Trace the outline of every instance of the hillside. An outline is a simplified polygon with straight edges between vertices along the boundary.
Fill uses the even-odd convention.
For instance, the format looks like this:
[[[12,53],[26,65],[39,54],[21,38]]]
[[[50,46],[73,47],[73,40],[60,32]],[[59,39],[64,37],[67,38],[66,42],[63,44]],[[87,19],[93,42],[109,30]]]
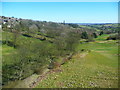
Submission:
[[[58,87],[81,87],[79,88],[87,87],[85,88],[92,87],[103,87],[108,88],[106,87],[118,88],[117,84],[118,80],[117,71],[118,66],[117,65],[118,50],[117,46],[118,40],[118,33],[116,25],[111,24],[109,28],[103,28],[109,25],[105,24],[104,26],[102,25],[83,25],[71,24],[51,22],[41,21],[35,21],[33,20],[10,17],[5,17],[1,16],[2,26],[2,32],[1,30],[2,36],[2,58],[3,62],[2,64],[3,72],[2,76],[3,80],[2,84],[4,88],[14,88],[19,87],[28,88],[26,87],[33,88],[42,88],[51,87],[49,88]]]
[[[79,52],[75,54],[69,62],[62,66],[56,69],[57,70],[46,77],[46,78],[39,82],[36,88],[46,88],[44,87],[51,88],[79,88],[77,87],[82,88],[118,88],[118,69],[117,71],[118,65],[118,60],[117,56],[118,52],[118,47],[116,43],[116,41],[95,41],[97,42],[86,43],[79,45],[78,51]],[[85,48],[85,51],[81,52],[81,48]],[[106,34],[105,39],[107,36]],[[101,37],[98,38],[102,38],[102,35]]]

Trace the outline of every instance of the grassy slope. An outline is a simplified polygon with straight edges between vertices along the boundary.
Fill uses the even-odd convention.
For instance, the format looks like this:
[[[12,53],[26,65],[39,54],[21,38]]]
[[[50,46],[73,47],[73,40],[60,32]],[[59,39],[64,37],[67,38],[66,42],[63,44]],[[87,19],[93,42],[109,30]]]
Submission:
[[[65,88],[72,87],[80,87],[82,88],[87,87],[85,88],[91,87],[89,88],[95,87],[108,88],[110,87],[115,88],[119,86],[117,86],[118,80],[118,75],[117,70],[118,66],[117,55],[116,55],[118,51],[117,45],[115,41],[104,41],[105,39],[108,35],[103,35],[99,37],[98,37],[96,42],[95,42],[80,44],[78,48],[78,52],[82,48],[91,50],[91,52],[87,52],[79,53],[72,57],[74,58],[66,64],[62,66],[59,68],[57,68],[62,70],[62,72],[58,72],[50,74],[49,76],[39,83],[39,85],[35,88],[50,88],[67,87]]]
[[[12,64],[15,62],[18,62],[14,60],[17,54],[17,49],[14,48],[5,44],[1,45],[0,46],[0,52],[2,52],[1,56],[2,54],[2,66],[6,65],[7,63],[7,65]],[[26,42],[24,43],[29,43],[29,41],[32,43],[42,43],[42,41],[38,39],[27,37],[20,35],[19,35],[17,39],[19,45],[21,43],[19,42],[23,43]],[[9,85],[3,87],[6,88],[11,88],[15,87],[20,84],[27,80],[27,79],[23,81],[19,80],[18,80],[14,82],[10,82]],[[5,33],[7,32],[2,32],[2,40],[0,41],[4,40],[2,41],[6,40],[6,34],[7,36],[8,38],[9,36],[8,40],[10,41],[13,41],[13,34],[9,32]],[[31,77],[27,77],[31,79],[31,83],[33,78],[34,80],[34,77],[36,77],[39,75],[33,75],[33,77],[29,76]],[[26,85],[21,84],[23,85],[23,89],[25,86],[26,88],[28,84]],[[48,44],[51,45],[51,44],[52,43]],[[47,39],[49,39],[48,37]],[[30,80],[29,81],[30,83]]]
[[[15,57],[11,54],[15,53],[15,49],[12,47],[10,47],[6,45],[2,45],[2,61],[3,65],[6,64],[12,64],[14,62],[13,57]]]
[[[40,83],[37,87],[38,88],[45,87],[43,88],[50,87],[50,88],[57,87],[117,87],[117,64],[118,64],[117,60],[117,56],[116,56],[118,48],[117,47],[116,41],[105,41],[105,40],[108,35],[102,35],[96,39],[97,41],[95,42],[80,44],[78,48],[76,49],[79,51],[82,49],[88,49],[92,51],[90,52],[85,52],[76,54],[71,61],[64,65],[59,68],[63,71],[61,72],[53,73],[51,74],[45,79],[41,82]],[[11,57],[8,58],[12,58],[11,54],[11,53],[15,53],[15,49],[11,47],[4,45],[1,47],[3,48],[2,53],[3,57],[7,57],[6,58],[10,55]],[[14,61],[9,61],[6,59],[5,59],[6,61],[5,63],[9,64]],[[27,40],[29,38],[21,36],[21,40],[23,38]],[[31,38],[31,41],[35,41],[37,42],[40,40],[33,40],[33,38]],[[3,60],[4,62],[4,59]]]
[[[16,55],[16,49],[12,47],[4,44],[2,45],[2,62],[3,62],[3,66],[4,64],[11,64],[17,61],[14,60],[15,57],[14,56]],[[33,43],[36,42],[37,43],[37,42],[42,42],[39,40],[34,38],[25,37],[25,36],[19,35],[17,39],[17,44],[20,44],[20,42],[22,43],[30,43],[30,42]],[[9,38],[8,38],[9,41],[13,41],[13,34],[9,32],[7,32],[7,35]],[[2,40],[6,40],[6,32],[2,32]],[[21,41],[19,42],[19,41]]]
[[[82,25],[79,26],[81,27],[91,29],[95,28],[93,29],[97,31],[101,31],[101,30],[93,27]]]

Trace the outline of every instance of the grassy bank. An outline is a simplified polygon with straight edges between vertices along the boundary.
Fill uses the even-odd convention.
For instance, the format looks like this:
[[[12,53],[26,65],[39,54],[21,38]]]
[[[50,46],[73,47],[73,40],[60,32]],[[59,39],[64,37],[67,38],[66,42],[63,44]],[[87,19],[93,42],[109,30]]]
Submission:
[[[118,50],[117,41],[104,41],[107,36],[108,35],[104,35],[100,37],[98,37],[96,42],[84,43],[79,45],[77,54],[73,56],[72,60],[68,62],[68,63],[64,65],[57,69],[60,70],[62,71],[60,72],[55,72],[49,75],[36,86],[36,88],[78,88],[76,87],[85,88],[117,88],[118,86],[118,57],[117,59]],[[86,49],[89,51],[83,51],[85,52],[79,53],[79,51],[82,49]]]

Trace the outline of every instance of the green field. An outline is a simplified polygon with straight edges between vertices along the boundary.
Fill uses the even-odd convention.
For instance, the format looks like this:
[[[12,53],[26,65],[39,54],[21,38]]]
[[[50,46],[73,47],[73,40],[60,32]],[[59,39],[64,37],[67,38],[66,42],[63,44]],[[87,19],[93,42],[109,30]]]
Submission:
[[[76,49],[77,53],[73,56],[71,60],[60,67],[55,69],[55,72],[46,75],[46,78],[44,78],[36,84],[34,88],[78,88],[76,87],[85,88],[117,88],[118,86],[118,45],[116,40],[106,40],[106,38],[110,35],[105,34],[95,39],[95,42],[83,42],[81,45],[81,42],[77,48],[76,46]],[[12,47],[6,45],[2,45],[2,52],[3,60],[3,64],[14,64],[12,63],[17,62],[12,59],[12,57],[13,59],[15,54],[16,56],[16,49],[15,49]],[[28,87],[27,84],[22,84],[30,81],[31,83],[34,78],[37,78],[38,75],[33,75],[33,78],[31,75],[29,78],[22,81],[19,81],[13,82],[7,86],[5,87]],[[40,41],[33,38],[31,38],[31,41],[36,42]],[[28,38],[21,36],[20,39],[24,38],[28,39]],[[84,49],[84,51],[80,51],[83,49]]]
[[[66,23],[66,21],[60,22],[48,21],[46,18],[46,21],[29,19],[19,18],[12,16],[13,17],[0,16],[0,21],[2,24],[2,28],[0,38],[0,57],[2,60],[1,64],[2,74],[2,82],[1,84],[2,88],[29,88],[33,89],[38,88],[118,88],[118,56],[120,55],[118,52],[119,38],[118,34],[119,30],[118,29],[119,27],[117,23]]]
[[[41,81],[39,83],[36,87],[37,88],[78,88],[76,87],[85,88],[118,88],[118,55],[118,48],[117,41],[110,40],[108,41],[104,40],[106,39],[108,35],[102,35],[97,38],[95,42],[85,43],[79,45],[77,49],[78,51],[78,53],[74,55],[72,59],[67,63],[56,69],[56,72],[58,69],[58,72],[50,73],[52,74],[47,75],[47,77]],[[79,50],[84,49],[86,50],[82,52]]]

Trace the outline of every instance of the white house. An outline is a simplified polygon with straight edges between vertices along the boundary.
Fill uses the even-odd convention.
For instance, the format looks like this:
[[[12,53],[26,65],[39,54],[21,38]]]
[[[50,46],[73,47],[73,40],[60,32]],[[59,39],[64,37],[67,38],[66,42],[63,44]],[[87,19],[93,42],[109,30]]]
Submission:
[[[0,25],[0,30],[2,27],[2,25]]]

